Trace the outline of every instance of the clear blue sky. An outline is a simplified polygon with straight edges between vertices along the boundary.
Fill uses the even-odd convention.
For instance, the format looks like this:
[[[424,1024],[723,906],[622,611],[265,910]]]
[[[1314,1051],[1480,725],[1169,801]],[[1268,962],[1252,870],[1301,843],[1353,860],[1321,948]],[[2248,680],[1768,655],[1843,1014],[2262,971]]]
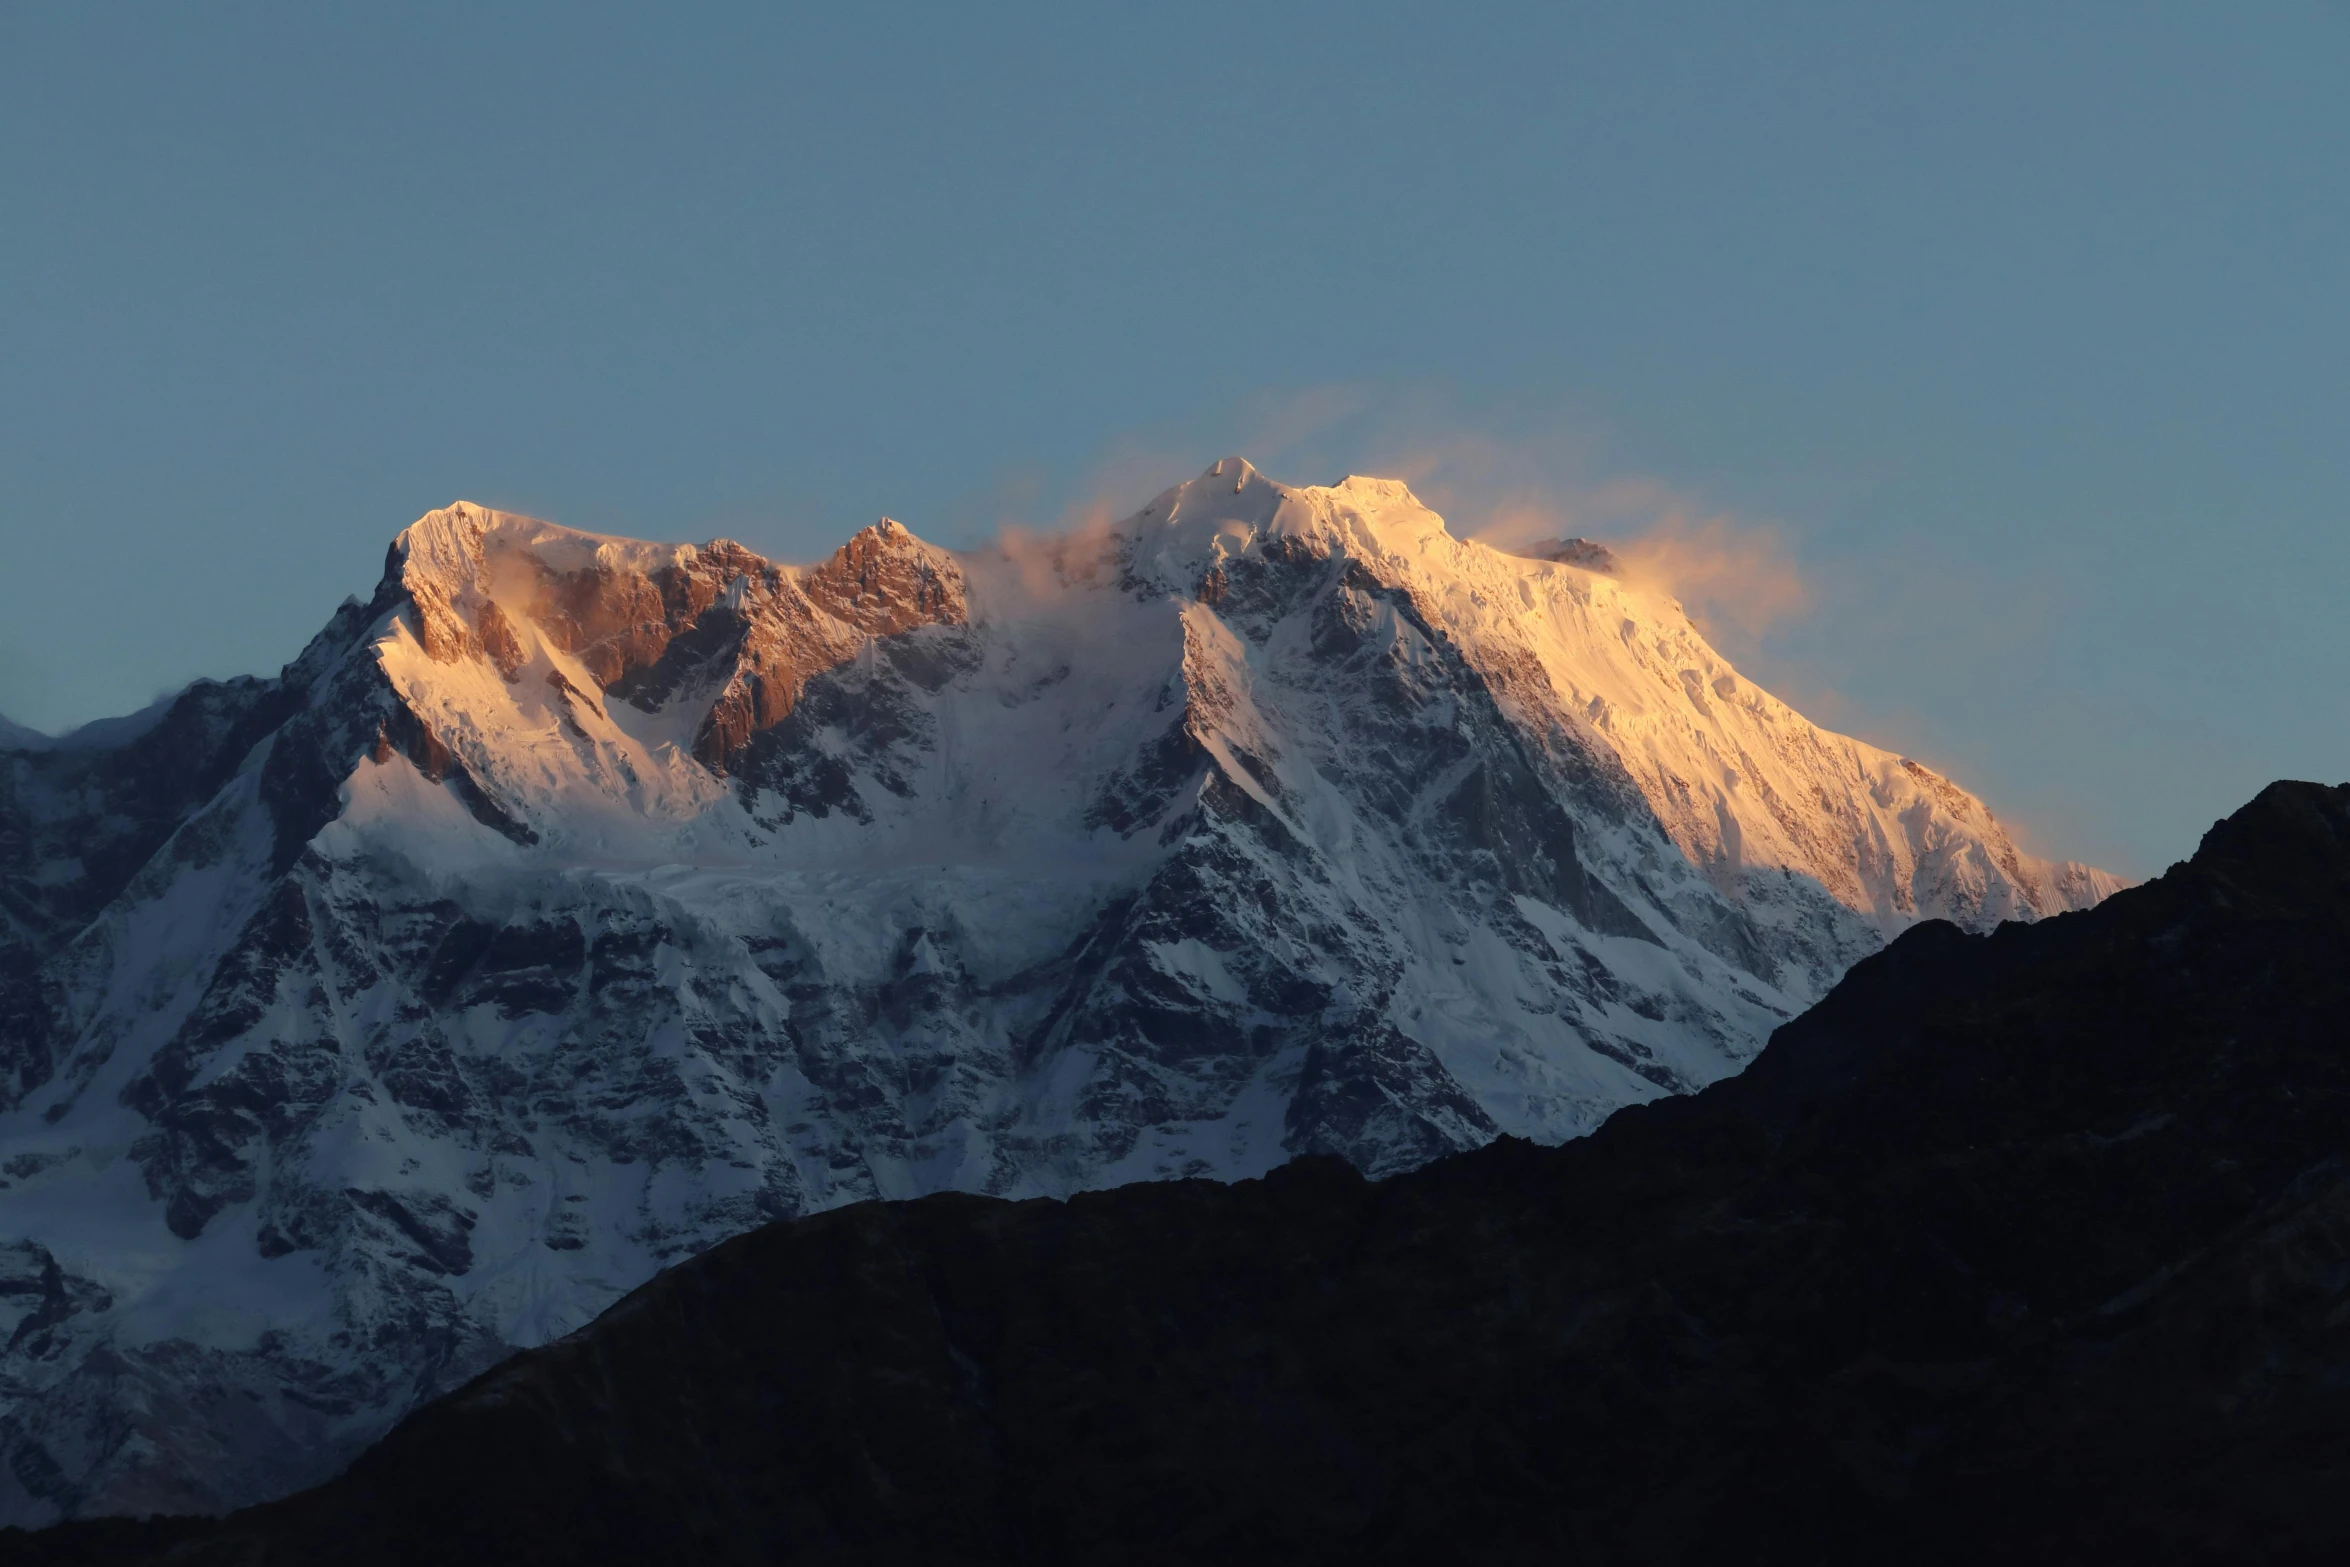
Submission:
[[[744,541],[807,559],[880,512],[953,544],[1108,493],[1130,504],[1231,449],[1296,480],[1415,465],[1470,532],[1502,498],[1661,495],[1775,545],[1810,586],[1810,611],[1723,637],[1747,670],[1835,724],[1948,768],[2047,848],[2149,873],[2269,777],[2350,775],[2350,11],[2339,5],[1877,4],[788,7],[12,5],[0,9],[0,713],[50,729],[136,706],[193,676],[273,668],[376,570],[394,530],[460,495],[610,532]]]

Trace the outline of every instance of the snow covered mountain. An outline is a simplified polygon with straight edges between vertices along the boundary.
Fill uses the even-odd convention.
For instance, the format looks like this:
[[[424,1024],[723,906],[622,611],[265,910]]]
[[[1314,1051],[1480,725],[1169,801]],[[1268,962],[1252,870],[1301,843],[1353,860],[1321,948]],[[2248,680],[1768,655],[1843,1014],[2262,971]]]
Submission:
[[[0,1521],[228,1506],[323,1478],[409,1407],[510,1351],[569,1331],[660,1267],[770,1216],[949,1188],[1028,1196],[1173,1175],[1250,1175],[1310,1149],[1386,1174],[1506,1132],[1554,1142],[1589,1130],[1614,1108],[1731,1074],[1856,959],[1924,916],[1977,927],[2090,905],[2118,884],[2100,871],[2020,855],[1979,801],[1918,764],[1819,729],[1733,672],[1671,603],[1620,581],[1592,546],[1518,557],[1456,538],[1398,482],[1288,488],[1230,458],[1110,529],[1019,548],[949,553],[885,520],[812,569],[776,565],[724,540],[698,549],[597,537],[460,503],[403,531],[372,599],[350,602],[278,678],[199,683],[160,709],[61,741],[0,743]]]

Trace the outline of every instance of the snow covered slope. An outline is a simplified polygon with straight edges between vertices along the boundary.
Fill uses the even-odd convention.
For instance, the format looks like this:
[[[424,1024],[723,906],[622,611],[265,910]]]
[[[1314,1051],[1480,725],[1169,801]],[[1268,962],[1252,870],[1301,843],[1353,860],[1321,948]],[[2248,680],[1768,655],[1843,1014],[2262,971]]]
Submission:
[[[885,520],[812,569],[777,566],[736,545],[648,546],[458,504],[401,533],[373,599],[350,602],[278,679],[199,684],[110,743],[0,751],[0,1520],[230,1506],[318,1479],[409,1407],[508,1351],[568,1331],[661,1266],[767,1217],[945,1188],[1041,1195],[1164,1175],[1247,1176],[1309,1149],[1385,1174],[1501,1134],[1572,1138],[1619,1106],[1730,1074],[1855,959],[1916,918],[2029,919],[2096,901],[2112,878],[2019,855],[1978,800],[1916,764],[1818,729],[1732,672],[1677,609],[1610,576],[1603,556],[1524,559],[1455,538],[1398,483],[1281,487],[1231,458],[1110,530],[1017,550],[947,553]]]

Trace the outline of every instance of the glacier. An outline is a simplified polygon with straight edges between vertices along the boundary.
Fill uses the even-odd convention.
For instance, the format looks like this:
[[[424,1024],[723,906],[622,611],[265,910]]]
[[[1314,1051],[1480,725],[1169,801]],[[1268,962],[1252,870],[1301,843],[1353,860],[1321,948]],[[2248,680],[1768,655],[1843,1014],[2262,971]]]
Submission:
[[[1977,928],[2088,907],[2121,884],[2101,871],[2022,854],[1979,800],[1919,763],[1817,727],[1737,673],[1675,605],[1578,540],[1510,554],[1458,536],[1394,480],[1289,487],[1230,457],[1111,527],[950,552],[885,519],[812,568],[778,565],[737,544],[648,545],[458,503],[402,531],[371,598],[350,600],[279,676],[199,683],[148,712],[55,741],[10,726],[0,748],[0,1522],[231,1508],[324,1479],[407,1410],[513,1351],[569,1332],[669,1263],[770,1218],[947,1189],[1048,1197],[1135,1180],[1256,1175],[1300,1152],[1336,1153],[1376,1177],[1507,1134],[1553,1142],[1587,1133],[1614,1109],[1730,1075],[1857,959],[1926,917]]]

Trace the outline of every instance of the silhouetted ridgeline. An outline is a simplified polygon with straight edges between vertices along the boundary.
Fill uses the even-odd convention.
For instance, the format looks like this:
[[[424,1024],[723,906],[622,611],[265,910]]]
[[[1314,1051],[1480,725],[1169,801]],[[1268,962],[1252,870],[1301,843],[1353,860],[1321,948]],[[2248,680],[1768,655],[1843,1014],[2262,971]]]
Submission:
[[[412,1416],[334,1483],[224,1520],[80,1524],[0,1543],[23,1562],[1096,1562],[1775,1559],[2344,1560],[2350,1520],[2350,789],[2285,783],[2213,829],[2192,861],[2091,911],[1975,937],[1929,923],[1860,965],[1743,1074],[1693,1097],[1619,1111],[1596,1136],[1551,1149],[1508,1140],[1374,1185],[1334,1160],[1301,1160],[1256,1183],[1166,1183],[1022,1204],[953,1195],[859,1206],[757,1230],[666,1272],[575,1336],[516,1358]]]

